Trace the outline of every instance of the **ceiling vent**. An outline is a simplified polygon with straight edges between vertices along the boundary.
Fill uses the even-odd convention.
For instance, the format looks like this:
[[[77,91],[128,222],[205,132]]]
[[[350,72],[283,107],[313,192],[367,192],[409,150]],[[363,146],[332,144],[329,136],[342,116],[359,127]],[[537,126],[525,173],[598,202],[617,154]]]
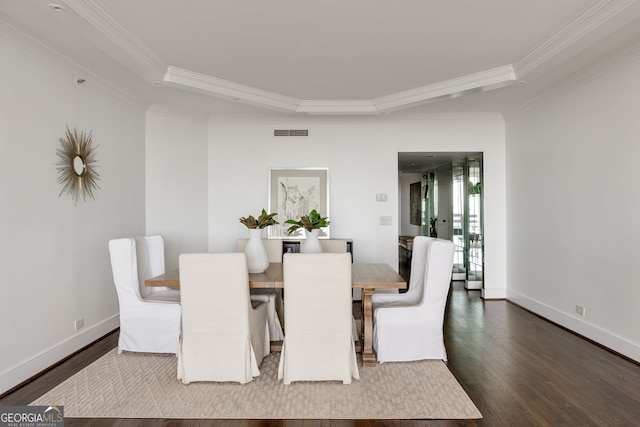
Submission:
[[[309,129],[293,129],[289,130],[285,129],[278,129],[274,130],[274,136],[308,136],[309,131],[307,130]]]

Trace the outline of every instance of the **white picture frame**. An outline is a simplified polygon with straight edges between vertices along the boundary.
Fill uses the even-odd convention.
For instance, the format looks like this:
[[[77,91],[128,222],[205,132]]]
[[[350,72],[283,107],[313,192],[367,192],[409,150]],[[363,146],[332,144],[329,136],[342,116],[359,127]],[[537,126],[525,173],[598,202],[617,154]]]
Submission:
[[[267,227],[268,238],[279,239],[305,239],[304,229],[299,229],[289,235],[286,230],[291,226],[284,222],[289,219],[299,220],[302,215],[308,215],[314,208],[322,217],[329,217],[329,168],[269,168],[268,213],[277,212],[276,220],[280,223]],[[330,226],[320,229],[320,238],[328,239],[330,235]]]

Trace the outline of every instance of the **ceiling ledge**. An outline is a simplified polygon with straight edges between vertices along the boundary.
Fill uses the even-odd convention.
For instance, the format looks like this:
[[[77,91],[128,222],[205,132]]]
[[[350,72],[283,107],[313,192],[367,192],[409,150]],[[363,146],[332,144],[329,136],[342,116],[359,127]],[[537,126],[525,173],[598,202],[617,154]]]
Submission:
[[[421,103],[459,96],[467,93],[493,89],[511,84],[517,80],[511,65],[501,67],[423,87],[370,100],[301,100],[222,79],[172,66],[168,67],[164,77],[165,85],[181,88],[212,96],[291,113],[324,114],[380,114],[416,105]]]
[[[300,103],[296,111],[300,113],[319,114],[375,114],[379,112],[371,100],[303,100]]]
[[[622,10],[635,3],[638,0],[600,0],[593,4],[571,20],[565,25],[514,63],[514,69],[517,75],[521,78],[534,69],[540,66],[546,62],[552,57],[584,37],[590,32],[615,16],[619,14]]]
[[[67,6],[84,19],[115,46],[117,51],[110,46],[105,46],[105,50],[111,54],[137,73],[142,73],[144,78],[148,83],[155,84],[161,82],[167,67],[159,56],[129,32],[96,0],[63,0]]]
[[[391,111],[420,104],[453,97],[460,96],[467,93],[493,89],[506,86],[515,83],[517,77],[511,65],[507,65],[501,67],[426,86],[373,99],[372,101],[378,111],[381,112]]]
[[[0,12],[0,37],[1,37],[23,48],[39,57],[49,61],[72,75],[74,84],[77,84],[76,78],[80,77],[90,81],[91,85],[95,85],[112,91],[135,105],[147,109],[150,104],[147,100],[129,91],[126,91],[98,72],[87,68],[81,64],[76,62],[61,52],[42,42],[27,29],[23,27],[4,14]]]
[[[302,101],[298,99],[241,84],[188,70],[172,66],[169,66],[164,76],[164,84],[171,86],[191,90],[199,93],[224,99],[242,102],[287,112],[295,112]]]

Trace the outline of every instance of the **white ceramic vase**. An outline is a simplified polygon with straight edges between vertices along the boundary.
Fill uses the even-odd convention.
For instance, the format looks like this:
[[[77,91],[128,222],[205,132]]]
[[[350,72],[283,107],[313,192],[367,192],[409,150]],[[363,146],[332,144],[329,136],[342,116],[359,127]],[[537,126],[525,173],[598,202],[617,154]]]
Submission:
[[[306,239],[301,246],[300,252],[304,253],[322,253],[323,251],[322,247],[318,238],[320,231],[319,229],[314,229],[310,231],[305,230],[306,235]]]
[[[263,229],[249,229],[249,239],[245,248],[245,252],[247,260],[248,273],[260,273],[265,271],[269,265],[268,255],[262,240]]]

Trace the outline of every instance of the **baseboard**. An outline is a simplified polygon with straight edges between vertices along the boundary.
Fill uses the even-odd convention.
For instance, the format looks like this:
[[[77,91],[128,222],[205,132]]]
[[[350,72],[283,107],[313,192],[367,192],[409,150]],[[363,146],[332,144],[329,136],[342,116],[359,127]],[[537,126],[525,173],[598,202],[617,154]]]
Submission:
[[[511,289],[507,289],[507,300],[537,315],[571,331],[609,350],[635,362],[640,364],[640,347],[626,339],[580,318],[575,315],[566,313]]]
[[[0,373],[0,395],[18,385],[67,357],[82,348],[119,327],[119,313],[95,325],[88,327],[84,331],[66,339],[59,343],[45,350],[29,359],[11,367]]]
[[[483,299],[488,300],[502,300],[506,299],[506,289],[504,288],[483,288],[482,291],[481,295]]]

